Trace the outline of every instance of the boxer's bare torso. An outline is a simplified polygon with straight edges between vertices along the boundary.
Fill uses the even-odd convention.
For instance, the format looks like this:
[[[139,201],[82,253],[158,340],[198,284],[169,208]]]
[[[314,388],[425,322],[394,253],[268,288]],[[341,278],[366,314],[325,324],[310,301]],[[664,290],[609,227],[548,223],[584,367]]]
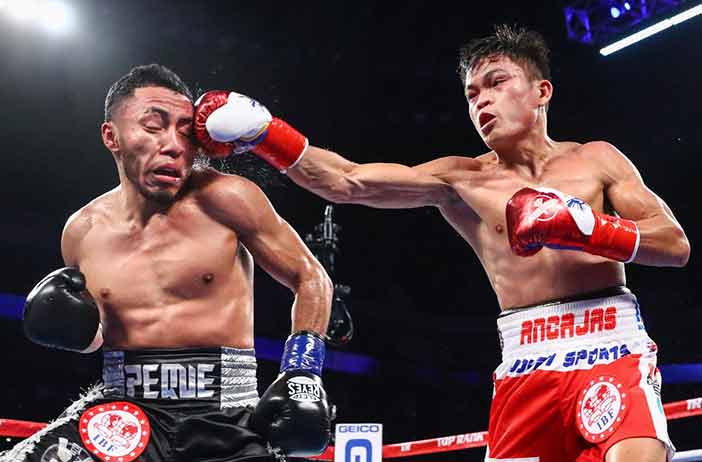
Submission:
[[[514,192],[526,186],[554,188],[585,201],[595,210],[612,214],[611,206],[606,198],[607,179],[606,167],[599,164],[595,157],[587,152],[595,148],[573,143],[558,143],[554,153],[539,172],[530,172],[507,168],[492,152],[474,159],[456,159],[457,163],[464,164],[466,168],[448,172],[445,177],[455,192],[455,197],[442,202],[440,209],[443,216],[472,247],[481,261],[502,308],[511,308],[533,304],[626,283],[623,264],[583,252],[543,249],[533,256],[526,258],[515,255],[510,249],[505,221],[505,205]]]
[[[86,277],[88,289],[95,299],[100,309],[106,346],[113,348],[144,348],[224,345],[245,348],[253,347],[253,263],[251,255],[240,241],[235,231],[221,223],[198,197],[199,191],[190,191],[163,213],[154,213],[143,224],[137,215],[126,212],[120,204],[119,187],[93,201],[74,215],[66,228],[63,246],[73,248],[74,261],[66,262],[78,265]]]
[[[75,239],[75,262],[86,276],[88,289],[99,305],[106,345],[115,348],[130,348],[228,345],[242,348],[253,346],[253,260],[234,231],[213,218],[192,193],[188,194],[163,213],[155,213],[143,223],[134,215],[130,216],[120,208],[118,188],[98,198],[76,214],[67,228],[64,239]]]

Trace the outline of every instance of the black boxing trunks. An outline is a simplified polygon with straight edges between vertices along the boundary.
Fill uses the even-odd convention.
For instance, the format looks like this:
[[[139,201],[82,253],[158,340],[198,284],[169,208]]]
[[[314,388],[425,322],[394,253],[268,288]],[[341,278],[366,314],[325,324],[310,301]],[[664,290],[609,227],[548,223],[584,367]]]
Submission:
[[[1,456],[1,461],[60,462],[227,462],[252,457],[273,459],[266,442],[250,429],[251,416],[258,397],[254,349],[214,348],[173,349],[104,352],[103,375],[104,384],[98,385],[70,406],[60,417],[45,428]]]

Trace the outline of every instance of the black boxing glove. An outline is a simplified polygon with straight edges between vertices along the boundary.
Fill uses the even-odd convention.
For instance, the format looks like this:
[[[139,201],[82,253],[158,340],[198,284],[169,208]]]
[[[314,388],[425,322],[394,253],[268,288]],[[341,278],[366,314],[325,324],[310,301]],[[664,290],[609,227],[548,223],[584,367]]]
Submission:
[[[261,434],[275,450],[280,450],[287,456],[306,457],[321,454],[327,446],[331,435],[331,420],[330,409],[320,375],[324,358],[325,346],[323,338],[317,332],[301,331],[293,334],[287,339],[281,363],[281,373],[262,396],[255,410],[252,423],[254,430]]]
[[[34,287],[27,297],[23,313],[23,324],[25,335],[32,341],[44,346],[80,352],[90,352],[100,347],[102,343],[102,335],[99,312],[96,303],[87,291],[85,277],[76,267],[65,267],[50,273]]]

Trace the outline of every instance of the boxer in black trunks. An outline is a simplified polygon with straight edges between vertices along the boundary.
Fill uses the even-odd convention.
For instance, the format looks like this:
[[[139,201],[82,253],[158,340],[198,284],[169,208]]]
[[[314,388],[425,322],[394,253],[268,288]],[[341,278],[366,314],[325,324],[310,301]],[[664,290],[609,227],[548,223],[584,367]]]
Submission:
[[[66,267],[51,273],[32,290],[25,305],[24,326],[29,339],[44,345],[85,353],[104,347],[104,384],[94,389],[68,409],[63,416],[4,455],[7,460],[26,461],[231,461],[244,457],[281,454],[306,456],[322,452],[331,432],[329,410],[321,380],[324,351],[323,335],[327,327],[333,288],[326,273],[295,232],[275,211],[259,187],[246,179],[193,165],[197,150],[192,137],[193,104],[190,90],[174,72],[156,64],[136,67],[110,87],[105,103],[105,120],[101,127],[102,140],[115,159],[120,185],[93,200],[68,218],[60,244]],[[280,376],[258,401],[253,330],[253,266],[255,262],[296,295],[292,308],[292,333],[286,342]]]

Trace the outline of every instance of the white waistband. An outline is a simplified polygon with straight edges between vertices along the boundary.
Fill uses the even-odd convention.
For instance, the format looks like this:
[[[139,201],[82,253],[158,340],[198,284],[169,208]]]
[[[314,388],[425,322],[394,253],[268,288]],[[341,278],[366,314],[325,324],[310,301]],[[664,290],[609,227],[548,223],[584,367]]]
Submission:
[[[502,348],[503,359],[516,355],[552,352],[579,346],[612,341],[648,338],[640,314],[638,302],[633,294],[628,293],[613,296],[523,309],[498,318],[497,322]]]

